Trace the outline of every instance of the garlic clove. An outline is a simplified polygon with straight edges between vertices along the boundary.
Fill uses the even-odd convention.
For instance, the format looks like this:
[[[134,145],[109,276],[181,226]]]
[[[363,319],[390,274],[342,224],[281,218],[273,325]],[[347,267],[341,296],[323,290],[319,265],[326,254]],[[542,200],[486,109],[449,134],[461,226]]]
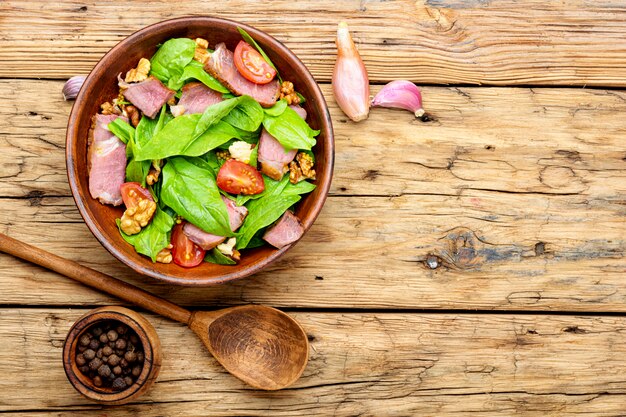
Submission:
[[[337,45],[338,53],[333,73],[332,84],[334,96],[339,106],[346,115],[352,120],[356,122],[366,119],[368,117],[370,104],[369,97],[370,92],[369,87],[369,81],[367,71],[358,51],[355,46],[345,22],[341,22],[338,27],[336,45]]]
[[[404,109],[413,112],[416,117],[422,117],[425,113],[422,107],[422,99],[420,90],[414,83],[404,80],[397,80],[389,83],[382,88],[372,101],[372,106]]]
[[[64,85],[62,92],[65,101],[70,100],[74,100],[77,96],[86,78],[85,76],[74,76],[69,79]]]

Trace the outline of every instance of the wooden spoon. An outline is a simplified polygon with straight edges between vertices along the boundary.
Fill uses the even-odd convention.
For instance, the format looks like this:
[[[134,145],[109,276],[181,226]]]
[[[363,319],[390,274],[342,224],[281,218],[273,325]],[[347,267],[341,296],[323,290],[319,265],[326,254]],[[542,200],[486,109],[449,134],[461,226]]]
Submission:
[[[28,261],[67,276],[84,284],[171,319],[185,324],[198,335],[208,350],[230,373],[255,388],[266,390],[279,390],[293,383],[301,376],[307,363],[309,348],[306,334],[298,322],[283,312],[267,306],[255,305],[238,306],[214,311],[201,311],[191,312],[179,306],[122,281],[4,235],[0,233],[0,251]]]

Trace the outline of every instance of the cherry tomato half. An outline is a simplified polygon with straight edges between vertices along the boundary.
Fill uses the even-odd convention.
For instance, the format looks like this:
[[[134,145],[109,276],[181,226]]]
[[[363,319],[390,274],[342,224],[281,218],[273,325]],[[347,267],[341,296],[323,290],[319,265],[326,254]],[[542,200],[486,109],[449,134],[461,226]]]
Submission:
[[[153,197],[149,191],[136,182],[126,182],[120,186],[121,195],[126,208],[131,208],[137,206],[137,205],[141,199],[147,199],[153,202]]]
[[[265,189],[263,178],[257,169],[249,165],[231,158],[223,164],[218,173],[217,178],[217,186],[222,190],[232,194],[243,194],[252,195],[261,193]]]
[[[180,266],[188,268],[194,267],[200,264],[203,260],[205,256],[205,251],[190,240],[188,238],[183,231],[184,222],[174,226],[171,237],[171,244],[173,245],[172,254],[174,263]]]
[[[234,62],[237,69],[241,75],[251,82],[258,84],[266,84],[272,81],[276,75],[276,70],[267,63],[256,49],[244,41],[240,41],[235,50],[234,55]]]

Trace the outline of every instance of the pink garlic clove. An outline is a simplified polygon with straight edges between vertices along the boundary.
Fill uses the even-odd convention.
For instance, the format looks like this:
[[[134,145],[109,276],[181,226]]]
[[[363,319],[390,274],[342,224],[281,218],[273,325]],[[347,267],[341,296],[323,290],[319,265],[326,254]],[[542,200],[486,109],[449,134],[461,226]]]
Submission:
[[[422,117],[425,113],[422,107],[422,99],[420,90],[414,83],[404,80],[397,80],[389,83],[381,89],[371,102],[372,106],[391,108],[398,108],[408,110],[414,113],[416,117]]]
[[[64,85],[62,92],[63,94],[64,100],[74,100],[77,96],[86,78],[85,76],[74,76],[69,79]]]
[[[355,122],[363,120],[368,117],[370,104],[369,99],[369,81],[367,71],[350,35],[346,22],[341,22],[338,27],[336,44],[338,51],[337,58],[333,73],[332,84],[334,96],[339,106],[346,115]]]

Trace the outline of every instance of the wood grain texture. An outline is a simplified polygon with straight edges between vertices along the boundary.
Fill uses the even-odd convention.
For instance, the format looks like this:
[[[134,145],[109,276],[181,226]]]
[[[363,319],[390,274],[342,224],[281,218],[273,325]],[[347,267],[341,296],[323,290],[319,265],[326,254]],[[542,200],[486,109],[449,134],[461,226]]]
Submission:
[[[284,0],[270,2],[235,0],[216,2],[194,1],[178,2],[173,9],[170,1],[134,2],[130,13],[128,2],[118,0],[105,2],[64,0],[55,2],[10,0],[0,3],[0,77],[39,78],[65,78],[89,71],[101,56],[127,35],[147,25],[173,17],[203,14],[235,19],[269,32],[293,50],[311,70],[318,81],[329,81],[335,57],[334,39],[337,22],[348,19],[373,82],[386,82],[393,79],[410,79],[420,83],[455,84],[462,83],[504,85],[520,84],[626,86],[626,9],[621,1],[568,0],[559,2],[502,0],[399,0],[395,1],[363,0],[300,2]]]
[[[423,96],[435,121],[424,123],[403,112],[375,108],[366,124],[354,124],[345,120],[330,98],[331,110],[336,127],[337,161],[332,194],[316,224],[300,244],[275,266],[252,278],[224,286],[200,290],[168,287],[139,277],[113,259],[90,234],[77,213],[67,187],[64,166],[64,126],[69,106],[60,99],[61,83],[48,81],[1,82],[0,92],[0,190],[0,223],[5,233],[139,285],[184,305],[234,305],[252,301],[287,307],[527,309],[531,310],[626,311],[624,280],[626,244],[626,152],[624,148],[626,97],[622,92],[601,90],[501,88],[426,88]],[[114,301],[56,275],[0,255],[0,277],[4,303],[48,305],[108,303]],[[20,92],[19,99],[8,100],[11,91]]]
[[[626,354],[625,319],[613,317],[538,316],[417,314],[299,313],[294,315],[303,325],[309,335],[311,360],[303,376],[292,388],[276,392],[263,392],[251,389],[224,371],[205,351],[200,341],[184,326],[148,314],[148,319],[159,329],[164,355],[160,376],[152,389],[133,404],[105,409],[82,398],[65,379],[61,363],[61,346],[71,323],[87,310],[80,309],[2,309],[0,313],[0,344],[14,348],[0,350],[0,404],[6,416],[91,416],[103,413],[110,417],[133,415],[153,417],[167,415],[203,416],[256,415],[280,416],[319,415],[351,416],[356,415],[435,415],[439,416],[502,415],[617,416],[623,414],[626,387],[623,376]]]

